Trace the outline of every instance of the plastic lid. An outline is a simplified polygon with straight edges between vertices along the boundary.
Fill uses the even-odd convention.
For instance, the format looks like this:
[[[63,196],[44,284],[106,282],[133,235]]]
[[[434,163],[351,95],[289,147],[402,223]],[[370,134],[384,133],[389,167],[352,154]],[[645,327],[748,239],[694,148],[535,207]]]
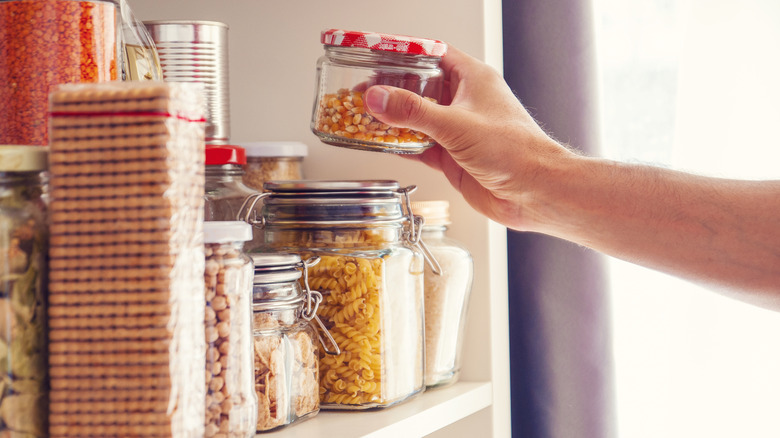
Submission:
[[[206,145],[205,150],[205,165],[222,165],[229,164],[242,165],[246,164],[246,152],[243,147],[236,145]]]
[[[449,202],[445,200],[436,200],[434,201],[412,201],[411,204],[412,213],[425,217],[425,225],[450,225],[449,206]]]
[[[48,163],[48,148],[39,146],[17,145],[0,145],[0,171],[5,172],[39,172],[47,169]]]
[[[321,42],[326,45],[346,47],[355,47],[399,53],[443,57],[447,51],[447,44],[441,41],[407,36],[358,31],[350,31],[338,29],[330,29],[321,32]]]
[[[250,241],[253,237],[251,224],[241,221],[206,221],[204,224],[204,243],[220,243],[241,242]]]
[[[262,141],[258,142],[237,143],[246,150],[246,157],[303,157],[308,155],[308,148],[306,144],[298,142],[288,141]]]

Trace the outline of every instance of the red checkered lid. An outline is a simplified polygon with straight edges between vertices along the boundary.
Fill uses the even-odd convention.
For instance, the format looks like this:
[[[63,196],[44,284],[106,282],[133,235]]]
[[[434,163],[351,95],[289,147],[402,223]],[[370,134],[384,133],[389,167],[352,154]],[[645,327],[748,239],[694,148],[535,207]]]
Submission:
[[[223,165],[227,164],[242,165],[246,164],[246,153],[243,147],[235,145],[206,145],[205,150],[205,165]]]
[[[441,41],[429,39],[397,35],[357,31],[350,31],[338,29],[329,29],[321,33],[321,41],[324,45],[347,47],[356,47],[400,53],[441,57],[445,55],[447,51],[447,44]]]

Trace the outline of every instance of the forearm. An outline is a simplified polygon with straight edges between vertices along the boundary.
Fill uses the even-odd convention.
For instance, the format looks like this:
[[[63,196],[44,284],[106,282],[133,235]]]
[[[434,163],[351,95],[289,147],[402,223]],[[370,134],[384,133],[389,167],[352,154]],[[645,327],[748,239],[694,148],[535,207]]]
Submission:
[[[528,206],[529,229],[561,237],[616,257],[721,289],[762,306],[780,309],[780,181],[769,182],[741,181],[703,177],[655,167],[624,164],[598,159],[573,157],[559,162],[559,167],[548,172],[550,179],[535,190]]]

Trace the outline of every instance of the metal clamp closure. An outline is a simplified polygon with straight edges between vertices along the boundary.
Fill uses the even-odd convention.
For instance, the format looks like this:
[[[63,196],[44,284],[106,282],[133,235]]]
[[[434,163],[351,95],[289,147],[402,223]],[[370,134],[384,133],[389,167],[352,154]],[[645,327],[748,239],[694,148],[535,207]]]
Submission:
[[[243,202],[237,214],[237,220],[244,221],[257,228],[263,229],[265,225],[265,222],[261,214],[259,220],[256,214],[254,215],[257,203],[266,197],[270,196],[270,192],[263,192],[248,196]]]
[[[306,306],[303,312],[303,316],[308,322],[313,320],[318,324],[314,328],[317,333],[320,343],[323,347],[326,353],[330,355],[337,355],[341,353],[340,347],[319,318],[316,313],[319,305],[323,299],[322,294],[318,291],[311,291],[308,280],[308,268],[315,266],[320,261],[320,257],[312,257],[304,261],[299,265],[303,271],[303,280],[306,297]],[[327,344],[324,340],[322,334],[327,338]]]
[[[415,191],[417,187],[413,185],[397,190],[403,198],[405,209],[408,215],[406,218],[409,224],[409,230],[404,234],[405,239],[409,245],[417,248],[422,254],[431,271],[436,275],[441,275],[442,271],[441,266],[433,254],[421,238],[422,232],[422,228],[425,222],[424,217],[413,214],[411,206],[410,194]]]

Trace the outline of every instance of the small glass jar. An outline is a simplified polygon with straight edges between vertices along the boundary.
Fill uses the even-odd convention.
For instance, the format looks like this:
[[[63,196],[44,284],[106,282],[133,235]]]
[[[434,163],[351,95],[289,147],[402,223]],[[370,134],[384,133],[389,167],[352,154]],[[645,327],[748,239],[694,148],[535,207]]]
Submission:
[[[303,263],[297,254],[257,253],[252,255],[255,268],[253,295],[254,333],[254,383],[259,405],[256,431],[261,432],[273,430],[315,415],[319,412],[319,349],[317,344],[318,334],[309,322],[316,318],[317,307],[323,297],[317,292],[310,291],[304,276],[304,290],[299,281],[310,263]]]
[[[443,84],[443,73],[439,66],[441,59],[446,53],[447,45],[440,41],[396,35],[330,29],[322,32],[321,37],[325,52],[317,63],[317,89],[310,129],[325,143],[349,148],[407,154],[419,153],[435,144],[434,140],[423,133],[408,129],[389,126],[377,120],[364,109],[363,92],[372,85],[387,85],[406,89],[433,101],[440,101]]]
[[[42,173],[47,167],[47,149],[36,146],[0,146],[0,436],[46,437],[48,433],[48,389],[47,294],[46,290],[48,235],[44,182]]]
[[[441,272],[437,274],[427,267],[424,274],[425,292],[424,298],[425,314],[425,383],[427,387],[443,386],[457,381],[460,369],[464,329],[473,277],[473,260],[468,250],[460,243],[445,234],[450,221],[448,201],[417,201],[411,203],[412,209],[426,220],[422,228],[422,237],[438,263]]]
[[[320,401],[323,408],[340,409],[362,409],[387,407],[403,401],[423,390],[423,257],[418,249],[420,219],[403,207],[414,187],[402,188],[395,181],[293,181],[266,183],[263,195],[262,222],[265,228],[265,250],[300,254],[302,258],[319,257],[320,263],[308,269],[309,285],[324,296],[317,314],[340,348],[338,355],[320,355]]]
[[[228,437],[249,437],[254,435],[258,402],[254,390],[252,332],[252,296],[253,262],[242,250],[244,243],[252,238],[251,226],[242,221],[215,221],[204,223],[204,235],[206,262],[205,267],[205,322],[206,352],[206,404],[205,437],[223,436]]]
[[[207,145],[205,149],[205,221],[232,221],[239,220],[242,207],[247,199],[258,192],[246,186],[243,182],[244,171],[243,167],[247,161],[244,148],[236,145]]]
[[[304,157],[308,154],[308,149],[305,144],[297,142],[260,142],[240,143],[239,145],[246,150],[246,163],[244,167],[243,183],[256,191],[262,191],[265,181],[277,180],[282,181],[304,179],[302,165]]]

